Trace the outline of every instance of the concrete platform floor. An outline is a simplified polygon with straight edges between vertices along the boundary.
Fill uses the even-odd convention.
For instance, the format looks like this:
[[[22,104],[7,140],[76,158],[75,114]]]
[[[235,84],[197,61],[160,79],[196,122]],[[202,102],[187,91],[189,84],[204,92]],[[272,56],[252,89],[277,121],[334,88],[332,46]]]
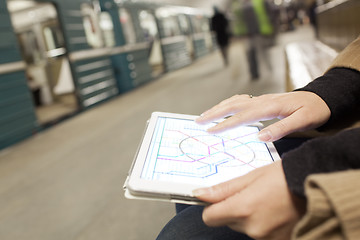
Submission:
[[[152,111],[165,111],[192,114],[199,114],[220,101],[235,94],[248,93],[255,95],[271,92],[284,92],[285,65],[282,45],[295,39],[312,37],[311,29],[304,28],[297,31],[280,35],[279,44],[269,50],[271,69],[261,61],[261,80],[250,82],[245,54],[245,44],[241,41],[233,42],[230,51],[230,66],[226,68],[222,64],[219,52],[215,52],[180,70],[167,74],[153,82],[98,106],[74,117],[17,145],[0,152],[0,239],[5,240],[112,240],[118,239],[133,240],[155,239],[159,231],[174,214],[174,204],[146,201],[128,200],[123,197],[122,187],[144,129],[145,123]]]

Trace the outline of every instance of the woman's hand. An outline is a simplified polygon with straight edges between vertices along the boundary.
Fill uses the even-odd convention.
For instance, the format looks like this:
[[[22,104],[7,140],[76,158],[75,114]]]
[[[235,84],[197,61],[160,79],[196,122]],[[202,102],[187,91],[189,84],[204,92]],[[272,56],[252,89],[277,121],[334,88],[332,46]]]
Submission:
[[[194,195],[204,201],[212,203],[212,205],[206,207],[203,213],[203,219],[206,224],[213,227],[226,225],[236,231],[245,233],[251,237],[257,239],[275,240],[290,239],[291,233],[294,226],[303,214],[305,207],[305,200],[301,200],[295,197],[289,192],[283,171],[281,161],[272,164],[255,170],[246,175],[212,187],[195,190]]]
[[[251,98],[249,95],[236,95],[223,101],[204,113],[195,121],[200,124],[204,124],[229,116],[229,118],[207,130],[212,133],[216,133],[230,129],[240,125],[249,124],[254,122],[278,118],[281,120],[274,123],[263,129],[258,136],[259,140],[264,141],[275,141],[293,132],[311,129],[318,127],[327,122],[330,117],[331,112],[326,103],[317,95],[311,92],[301,91],[278,94],[269,94]]]

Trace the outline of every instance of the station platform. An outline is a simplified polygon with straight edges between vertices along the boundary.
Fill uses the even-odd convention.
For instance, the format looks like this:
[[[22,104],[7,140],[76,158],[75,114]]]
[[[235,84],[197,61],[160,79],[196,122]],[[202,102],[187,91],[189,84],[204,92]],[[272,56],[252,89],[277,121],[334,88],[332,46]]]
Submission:
[[[175,214],[174,204],[159,202],[128,200],[124,198],[122,187],[139,143],[147,120],[153,111],[163,111],[198,115],[219,102],[235,94],[245,93],[255,95],[285,91],[285,68],[284,45],[292,41],[315,38],[311,27],[303,27],[294,31],[279,35],[276,45],[268,49],[269,65],[261,58],[259,62],[261,77],[255,81],[250,80],[246,55],[246,40],[234,40],[230,49],[230,65],[225,68],[218,50],[197,60],[192,65],[167,74],[152,82],[84,112],[8,149],[0,151],[0,239],[5,240],[73,240],[124,239],[131,240],[154,239],[162,228]]]

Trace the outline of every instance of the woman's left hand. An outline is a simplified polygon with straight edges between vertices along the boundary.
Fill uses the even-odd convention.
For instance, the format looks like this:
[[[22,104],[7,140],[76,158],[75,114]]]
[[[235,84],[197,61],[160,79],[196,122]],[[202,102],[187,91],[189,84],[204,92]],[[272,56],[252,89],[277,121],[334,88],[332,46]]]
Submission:
[[[199,189],[194,191],[194,195],[200,199],[213,204],[206,207],[203,213],[203,219],[206,224],[213,227],[226,225],[236,231],[245,233],[251,237],[257,239],[275,240],[290,239],[293,228],[304,213],[305,205],[305,200],[297,198],[291,194],[287,186],[284,173],[282,167],[282,162],[280,161],[254,170],[248,174],[240,177],[209,188]]]

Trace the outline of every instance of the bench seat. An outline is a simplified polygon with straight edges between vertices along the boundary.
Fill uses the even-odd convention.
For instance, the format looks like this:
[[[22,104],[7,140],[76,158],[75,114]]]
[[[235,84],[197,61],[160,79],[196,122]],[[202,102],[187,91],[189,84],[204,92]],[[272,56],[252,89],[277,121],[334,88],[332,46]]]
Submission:
[[[333,49],[324,44],[319,41],[310,41],[306,42],[297,42],[289,44],[285,47],[285,51],[287,67],[286,74],[286,90],[291,91],[295,89],[303,87],[316,78],[322,75],[328,68],[338,53]]]

